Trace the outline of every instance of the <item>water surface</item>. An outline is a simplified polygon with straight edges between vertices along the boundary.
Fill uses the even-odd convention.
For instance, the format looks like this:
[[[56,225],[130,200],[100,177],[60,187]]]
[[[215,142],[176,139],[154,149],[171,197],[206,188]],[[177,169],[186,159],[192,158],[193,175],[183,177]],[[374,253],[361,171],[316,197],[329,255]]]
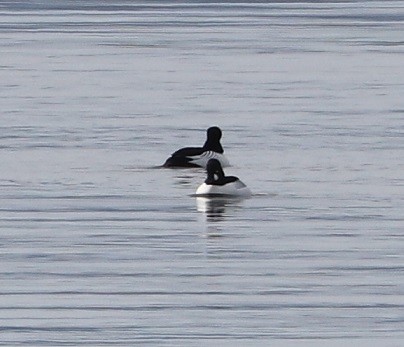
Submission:
[[[404,244],[403,235],[404,153],[403,52],[404,6],[401,1],[273,2],[98,1],[0,2],[0,100],[1,104],[0,131],[0,250],[0,346],[49,346],[208,345],[339,346],[400,346],[404,340]],[[223,146],[232,165],[226,172],[240,177],[255,194],[248,200],[198,200],[191,196],[206,176],[202,169],[174,170],[156,169],[177,148],[204,143],[206,127],[219,124],[223,131]]]

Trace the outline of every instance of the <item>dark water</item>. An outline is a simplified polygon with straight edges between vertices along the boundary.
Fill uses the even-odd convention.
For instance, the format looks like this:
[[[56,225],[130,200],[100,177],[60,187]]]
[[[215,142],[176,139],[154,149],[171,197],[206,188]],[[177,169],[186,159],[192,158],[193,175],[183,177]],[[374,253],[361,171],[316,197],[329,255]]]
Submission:
[[[404,341],[404,217],[404,104],[403,35],[404,4],[399,1],[282,2],[223,2],[51,1],[0,1],[0,168],[0,346],[128,346],[138,344],[185,346],[218,345],[325,346],[401,346]],[[203,144],[206,128],[215,124],[223,129],[223,146],[232,165],[226,172],[240,177],[255,194],[248,200],[197,200],[191,196],[206,176],[202,169],[168,170],[156,169],[178,147]]]

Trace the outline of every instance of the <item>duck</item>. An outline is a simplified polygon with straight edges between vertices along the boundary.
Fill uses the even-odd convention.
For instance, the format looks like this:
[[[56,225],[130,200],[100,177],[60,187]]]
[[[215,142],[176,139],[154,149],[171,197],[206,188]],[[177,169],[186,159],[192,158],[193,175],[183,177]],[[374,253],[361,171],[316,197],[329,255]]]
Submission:
[[[177,167],[201,167],[206,168],[207,162],[212,158],[219,160],[222,166],[229,166],[229,160],[225,157],[223,148],[220,142],[222,136],[222,132],[220,128],[216,126],[213,126],[207,129],[207,138],[203,146],[204,147],[188,147],[182,148],[173,153],[162,166],[166,168]]]
[[[200,197],[200,196],[211,197],[221,197],[225,196],[236,197],[248,197],[252,195],[250,190],[238,177],[234,176],[225,176],[223,169],[219,160],[213,158],[208,161],[206,166],[207,176],[206,180],[198,187],[196,191],[195,196]]]

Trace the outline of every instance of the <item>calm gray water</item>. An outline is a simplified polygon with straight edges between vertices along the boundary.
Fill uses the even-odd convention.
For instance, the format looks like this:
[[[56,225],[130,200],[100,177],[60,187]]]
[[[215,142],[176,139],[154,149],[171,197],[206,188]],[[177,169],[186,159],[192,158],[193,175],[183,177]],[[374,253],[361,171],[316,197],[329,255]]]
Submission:
[[[131,346],[135,345],[232,346],[404,346],[404,37],[404,5],[402,1],[271,2],[111,1],[0,1],[0,346]],[[197,200],[191,196],[205,177],[203,169],[175,170],[156,168],[177,148],[204,143],[206,127],[219,124],[223,131],[223,146],[232,165],[226,172],[240,177],[255,194],[248,200]]]

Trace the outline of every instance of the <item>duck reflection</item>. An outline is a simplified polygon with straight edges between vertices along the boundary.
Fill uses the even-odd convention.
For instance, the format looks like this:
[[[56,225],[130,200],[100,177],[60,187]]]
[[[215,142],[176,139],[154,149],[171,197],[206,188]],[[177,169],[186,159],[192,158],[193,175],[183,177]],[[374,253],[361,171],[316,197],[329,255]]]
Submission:
[[[225,212],[230,208],[237,208],[240,204],[243,199],[239,198],[229,197],[196,197],[197,210],[205,214],[207,222],[219,222],[224,220],[229,215]]]

